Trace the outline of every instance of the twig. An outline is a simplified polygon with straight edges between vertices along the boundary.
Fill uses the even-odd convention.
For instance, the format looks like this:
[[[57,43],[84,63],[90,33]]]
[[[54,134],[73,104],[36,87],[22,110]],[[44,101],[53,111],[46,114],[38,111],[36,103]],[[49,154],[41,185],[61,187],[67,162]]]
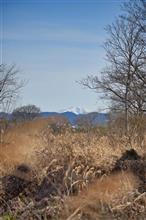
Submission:
[[[135,202],[139,200],[143,197],[146,196],[146,192],[145,192],[141,194],[133,201]]]
[[[78,213],[81,209],[81,207],[77,208],[66,220],[72,220],[74,216],[78,214]]]

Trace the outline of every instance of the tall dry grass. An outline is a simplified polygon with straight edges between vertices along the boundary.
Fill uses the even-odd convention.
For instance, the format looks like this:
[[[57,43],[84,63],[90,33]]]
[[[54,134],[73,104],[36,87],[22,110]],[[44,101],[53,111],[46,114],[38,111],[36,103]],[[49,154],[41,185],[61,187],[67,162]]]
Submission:
[[[103,177],[96,180],[91,184],[88,186],[86,190],[84,190],[79,194],[66,199],[65,204],[65,212],[67,218],[71,220],[72,219],[78,219],[79,216],[81,220],[86,218],[91,219],[99,219],[105,217],[106,217],[106,219],[110,217],[110,218],[114,217],[113,213],[116,208],[121,207],[121,208],[125,206],[130,202],[130,198],[128,197],[133,197],[133,195],[139,184],[139,179],[135,175],[130,172],[120,172],[118,173],[113,175],[107,176],[103,176]]]
[[[1,191],[1,207],[0,212],[2,216],[9,215],[16,219],[93,219],[106,219],[122,218],[128,219],[128,215],[133,219],[134,213],[138,214],[137,206],[142,209],[139,220],[145,213],[145,194],[139,197],[138,187],[141,181],[133,171],[129,171],[122,173],[111,174],[117,160],[121,157],[124,152],[132,147],[137,151],[140,156],[145,155],[145,147],[141,148],[135,141],[129,144],[129,140],[125,137],[118,139],[115,135],[111,136],[103,134],[100,130],[88,133],[80,131],[75,131],[68,127],[56,133],[51,128],[52,119],[37,119],[33,121],[15,125],[8,129],[5,135],[5,140],[0,146],[0,171],[1,179],[5,178],[11,180],[11,175],[15,180],[11,182],[12,191],[8,191],[11,195],[10,200],[7,194],[7,201],[4,192],[5,185],[1,182],[0,193]],[[19,181],[20,179],[24,180],[23,184],[27,186],[20,192],[21,185]],[[24,172],[21,167],[30,167],[29,172]],[[14,189],[17,181],[18,188]],[[135,207],[135,211],[129,210]],[[16,191],[14,198],[13,191]]]

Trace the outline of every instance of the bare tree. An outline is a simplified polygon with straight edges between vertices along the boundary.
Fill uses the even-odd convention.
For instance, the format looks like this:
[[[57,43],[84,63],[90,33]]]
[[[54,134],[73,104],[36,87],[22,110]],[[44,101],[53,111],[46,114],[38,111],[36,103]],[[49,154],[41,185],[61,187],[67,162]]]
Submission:
[[[4,107],[10,108],[10,106],[16,99],[19,96],[20,90],[24,85],[24,81],[20,79],[19,78],[19,71],[17,70],[15,65],[13,65],[9,66],[5,64],[1,64],[0,67],[0,107],[1,111]]]
[[[141,32],[143,39],[143,44],[145,52],[146,52],[146,0],[138,0],[140,1],[135,0],[131,0],[128,2],[124,3],[124,7],[123,8],[126,13],[123,17],[123,19],[125,19],[131,22],[131,23],[135,23]],[[139,68],[139,65],[135,66],[135,70],[136,69],[139,69],[137,72],[137,78],[135,81],[133,88],[133,96],[135,97],[136,103],[138,110],[137,112],[141,114],[141,112],[146,112],[146,53],[143,53],[143,56],[141,60],[141,64],[140,69]]]
[[[129,20],[133,22],[133,17],[138,27],[139,26],[142,30],[142,31],[146,33],[146,0],[129,0],[129,2],[125,2],[123,5],[123,11],[127,14],[124,14],[123,18]]]
[[[40,112],[40,108],[34,105],[25,105],[27,106],[22,106],[17,108],[13,111],[12,116],[13,120],[20,121],[32,120],[37,117],[38,117]]]
[[[49,121],[48,127],[51,128],[52,132],[55,134],[59,134],[65,131],[67,127],[68,129],[70,126],[70,124],[68,120],[65,116],[61,115],[53,115],[55,116],[50,116],[48,121]]]
[[[76,120],[76,124],[78,127],[79,128],[83,130],[88,132],[97,126],[97,120],[98,114],[97,112],[93,112],[91,113],[80,115],[78,116]]]
[[[106,51],[106,55],[108,63],[104,70],[101,73],[101,77],[97,76],[89,76],[81,82],[82,84],[90,88],[95,90],[97,92],[101,92],[104,96],[104,98],[110,99],[113,107],[118,110],[125,112],[125,129],[127,134],[128,128],[128,118],[130,113],[133,112],[145,111],[146,95],[146,84],[144,80],[146,76],[145,67],[145,40],[144,42],[142,27],[138,26],[136,20],[131,22],[132,17],[129,21],[120,17],[111,25],[107,26],[107,32],[109,36],[104,45]]]
[[[0,122],[0,140],[1,144],[4,140],[4,138],[5,132],[9,124],[8,122],[9,118],[9,116],[8,112],[10,112],[12,106],[16,99],[19,95],[21,89],[24,85],[24,81],[20,79],[19,78],[19,72],[16,68],[15,65],[11,65],[1,64],[0,67],[0,109],[1,113]],[[3,113],[1,112],[4,111]]]

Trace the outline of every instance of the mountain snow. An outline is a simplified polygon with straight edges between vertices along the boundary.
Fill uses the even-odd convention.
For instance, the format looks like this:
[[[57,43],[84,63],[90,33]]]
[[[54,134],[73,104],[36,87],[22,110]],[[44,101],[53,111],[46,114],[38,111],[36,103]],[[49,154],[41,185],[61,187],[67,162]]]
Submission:
[[[87,112],[84,108],[78,107],[72,107],[71,105],[71,107],[64,109],[58,112],[61,113],[68,112],[72,112],[78,115],[79,114],[86,114]]]

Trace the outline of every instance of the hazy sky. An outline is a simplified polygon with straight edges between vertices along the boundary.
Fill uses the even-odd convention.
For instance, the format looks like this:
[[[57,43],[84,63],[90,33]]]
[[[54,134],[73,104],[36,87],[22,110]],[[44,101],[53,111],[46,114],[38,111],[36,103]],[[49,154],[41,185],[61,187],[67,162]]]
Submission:
[[[3,47],[2,58],[4,63],[12,64],[15,63],[21,72],[22,78],[29,81],[22,91],[22,98],[18,100],[18,105],[29,104],[35,104],[40,107],[43,111],[56,111],[73,106],[80,106],[88,110],[100,110],[106,106],[103,100],[99,100],[98,96],[92,91],[85,89],[76,82],[90,74],[98,74],[104,65],[104,51],[102,45],[107,36],[104,27],[112,22],[119,13],[122,0],[37,0],[0,0],[3,18],[3,39],[2,43]]]

